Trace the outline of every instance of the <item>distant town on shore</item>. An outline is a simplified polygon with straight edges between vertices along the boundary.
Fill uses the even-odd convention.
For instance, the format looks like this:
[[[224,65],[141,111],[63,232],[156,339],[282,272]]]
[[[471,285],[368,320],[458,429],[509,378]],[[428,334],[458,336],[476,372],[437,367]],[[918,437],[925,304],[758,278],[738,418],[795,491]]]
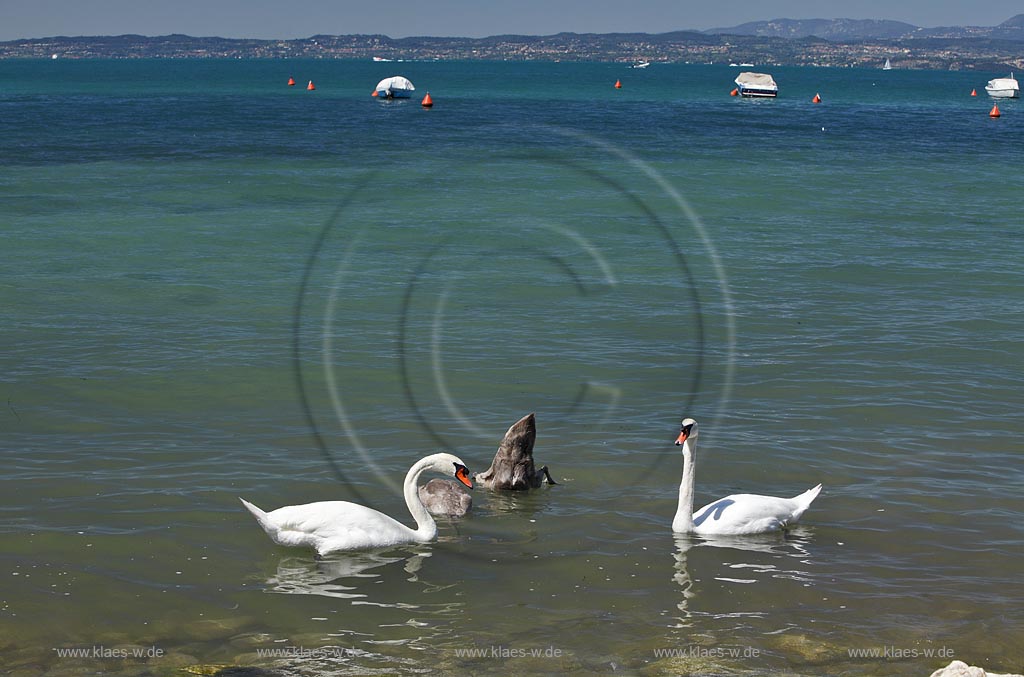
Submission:
[[[961,27],[923,28],[896,21],[839,19],[779,20],[753,22],[727,28],[654,34],[636,33],[587,34],[563,33],[546,36],[501,35],[482,38],[434,37],[391,38],[384,35],[320,35],[301,39],[279,40],[244,39],[174,35],[151,37],[137,35],[35,38],[0,42],[0,58],[134,59],[139,58],[267,58],[375,59],[379,61],[398,60],[473,60],[704,63],[728,63],[836,67],[878,67],[888,58],[893,68],[998,71],[1024,68],[1024,13],[993,27]]]

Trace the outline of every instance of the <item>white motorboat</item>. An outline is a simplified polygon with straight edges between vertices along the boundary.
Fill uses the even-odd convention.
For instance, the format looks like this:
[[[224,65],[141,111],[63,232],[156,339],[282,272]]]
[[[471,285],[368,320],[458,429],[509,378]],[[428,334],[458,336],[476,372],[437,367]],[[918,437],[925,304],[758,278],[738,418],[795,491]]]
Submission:
[[[415,88],[412,82],[401,76],[393,76],[382,80],[376,85],[375,95],[381,99],[410,98]]]
[[[770,74],[747,72],[741,72],[736,78],[737,92],[740,96],[749,97],[772,98],[776,97],[778,92],[778,86]]]
[[[1011,73],[1008,78],[998,78],[989,81],[985,88],[987,93],[992,97],[999,98],[1019,98],[1019,94],[1020,90],[1018,82]]]

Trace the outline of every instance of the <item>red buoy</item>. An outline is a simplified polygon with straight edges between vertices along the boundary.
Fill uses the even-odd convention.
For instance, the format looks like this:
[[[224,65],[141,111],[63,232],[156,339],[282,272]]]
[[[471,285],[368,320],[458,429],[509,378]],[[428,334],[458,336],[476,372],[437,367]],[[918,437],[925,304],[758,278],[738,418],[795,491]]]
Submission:
[[[420,104],[425,108],[430,108],[433,106],[433,102],[429,92],[428,91]]]
[[[617,89],[621,89],[622,87],[621,81],[620,80],[616,80],[616,82],[614,86]]]
[[[738,93],[738,89],[734,88],[730,93],[730,96],[734,96],[732,97],[738,96],[739,92]]]
[[[294,78],[290,77],[287,82],[288,86],[295,86],[296,83],[295,82]]]
[[[999,110],[997,105],[994,104],[994,105],[989,114],[990,118],[997,118],[1001,116],[1001,114]]]
[[[309,90],[311,91],[316,89],[314,84],[313,84],[312,80],[310,80],[307,86],[307,90]]]
[[[821,99],[820,94],[816,93],[812,100],[812,102],[816,104],[821,102]]]
[[[974,97],[978,96],[977,95],[976,89],[972,89],[970,96]]]

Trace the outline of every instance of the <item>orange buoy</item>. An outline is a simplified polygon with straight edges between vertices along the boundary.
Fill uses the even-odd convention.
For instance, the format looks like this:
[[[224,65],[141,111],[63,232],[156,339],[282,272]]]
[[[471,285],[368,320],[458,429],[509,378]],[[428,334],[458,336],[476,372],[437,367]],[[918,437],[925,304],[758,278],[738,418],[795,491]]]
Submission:
[[[378,97],[379,93],[376,90],[372,92],[371,96],[374,97]]]
[[[290,77],[288,80],[287,85],[290,86],[295,86],[296,83],[295,82],[294,78]]]
[[[616,80],[616,82],[614,86],[617,89],[621,89],[622,87],[621,81],[620,80]]]
[[[976,89],[972,89],[970,96],[974,97],[978,96],[977,95]]]
[[[821,99],[820,94],[816,93],[812,100],[812,102],[816,104],[821,102]]]
[[[313,84],[312,80],[310,80],[307,86],[307,90],[309,90],[311,91],[316,89],[314,84]]]
[[[997,118],[1001,116],[1001,114],[999,110],[997,105],[994,104],[994,105],[989,114],[990,118]]]
[[[738,96],[739,92],[737,91],[739,90],[735,88],[730,92],[730,96]]]
[[[425,108],[430,108],[433,106],[433,102],[429,92],[428,91],[420,104]]]

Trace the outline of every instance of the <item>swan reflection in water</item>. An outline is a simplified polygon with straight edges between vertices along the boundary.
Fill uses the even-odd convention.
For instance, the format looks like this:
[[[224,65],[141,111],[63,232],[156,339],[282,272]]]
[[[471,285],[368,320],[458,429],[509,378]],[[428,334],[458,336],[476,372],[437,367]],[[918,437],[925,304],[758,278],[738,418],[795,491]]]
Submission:
[[[786,532],[741,536],[675,534],[674,570],[673,580],[682,590],[682,598],[676,607],[683,613],[682,620],[687,619],[698,613],[689,610],[689,601],[697,596],[700,580],[709,578],[727,583],[754,584],[774,579],[786,579],[807,583],[812,582],[812,574],[805,568],[812,563],[808,547],[813,532],[809,528],[798,526]],[[721,563],[715,570],[699,574],[696,583],[691,576],[688,558],[697,548],[712,548],[737,551],[733,553],[722,552],[715,558]],[[719,617],[734,616],[763,616],[761,610],[723,614],[704,612],[698,614]],[[743,557],[743,553],[749,553],[757,556]],[[728,575],[720,569],[728,569]],[[734,555],[739,555],[741,559],[735,559]]]
[[[401,563],[401,567],[409,576],[405,579],[410,582],[420,582],[418,574],[426,558],[432,556],[429,551],[417,552],[411,556],[388,555],[371,551],[342,553],[321,558],[307,557],[285,557],[279,561],[276,574],[266,581],[268,592],[288,594],[315,595],[355,600],[368,598],[366,584],[347,585],[342,582],[348,579],[375,579],[387,575],[394,575],[393,569]],[[401,605],[412,608],[416,605]],[[374,603],[367,600],[363,603]]]

